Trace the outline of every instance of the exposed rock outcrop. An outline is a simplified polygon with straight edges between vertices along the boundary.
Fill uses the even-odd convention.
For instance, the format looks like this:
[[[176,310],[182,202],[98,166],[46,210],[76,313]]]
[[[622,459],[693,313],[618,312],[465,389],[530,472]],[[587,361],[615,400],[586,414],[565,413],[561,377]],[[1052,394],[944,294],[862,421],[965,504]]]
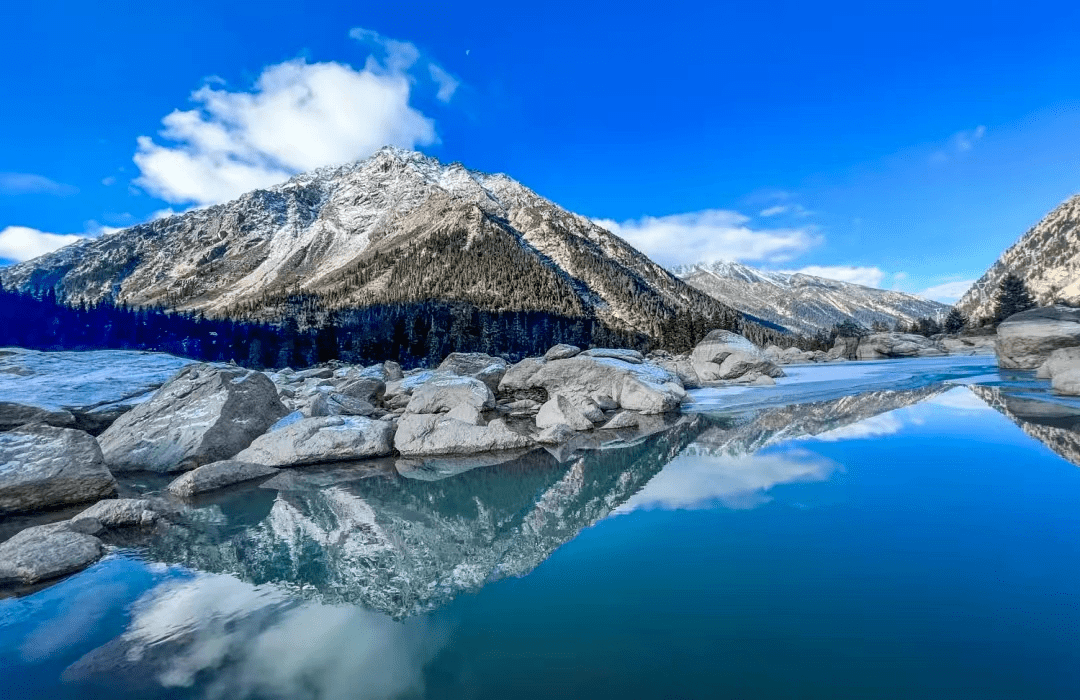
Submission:
[[[98,438],[107,464],[114,470],[168,472],[183,471],[234,456],[288,412],[279,399],[275,386],[263,373],[234,367],[222,367],[200,364],[186,367],[171,379],[149,400],[122,416]]]
[[[696,346],[691,354],[691,360],[695,373],[702,382],[713,382],[737,379],[752,372],[771,377],[782,377],[785,373],[749,340],[738,334],[723,330],[713,330]]]
[[[927,337],[915,334],[885,332],[871,334],[860,339],[856,351],[856,358],[860,360],[871,360],[918,357],[942,356],[946,354],[942,347]]]
[[[104,462],[100,448],[93,437],[81,431],[35,424],[0,434],[0,515],[51,508],[95,500],[113,494],[116,488],[116,482]]]
[[[1080,309],[1058,305],[1028,310],[1009,317],[998,326],[995,346],[999,367],[1012,369],[1036,369],[1047,360],[1053,351],[1060,348],[1080,346]]]

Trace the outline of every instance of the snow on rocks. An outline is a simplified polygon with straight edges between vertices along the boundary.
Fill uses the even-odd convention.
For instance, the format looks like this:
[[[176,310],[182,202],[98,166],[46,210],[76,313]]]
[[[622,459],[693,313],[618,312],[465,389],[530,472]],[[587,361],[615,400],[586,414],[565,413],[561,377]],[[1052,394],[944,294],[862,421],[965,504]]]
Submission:
[[[262,373],[246,369],[199,364],[187,367],[171,379],[149,400],[122,416],[98,438],[106,462],[112,470],[169,472],[184,471],[204,464],[229,458],[249,445],[287,412],[272,382]]]
[[[96,500],[115,493],[116,482],[104,462],[100,448],[93,437],[82,431],[36,424],[0,434],[0,514],[31,511]]]
[[[394,425],[390,422],[355,416],[328,416],[326,417],[302,418],[258,437],[245,449],[234,456],[236,461],[276,467],[362,459],[389,455],[393,452]]]
[[[1025,311],[1011,316],[998,325],[995,349],[1000,367],[1012,369],[1035,369],[1048,359],[1053,351],[1060,348],[1080,346],[1080,309],[1057,305]]]

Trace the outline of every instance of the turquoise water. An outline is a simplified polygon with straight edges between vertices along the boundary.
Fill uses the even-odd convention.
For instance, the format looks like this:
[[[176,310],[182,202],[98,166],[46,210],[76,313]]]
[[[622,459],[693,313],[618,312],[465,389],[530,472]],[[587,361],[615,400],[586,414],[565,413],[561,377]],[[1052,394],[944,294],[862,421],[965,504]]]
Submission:
[[[391,462],[295,471],[200,502],[189,523],[150,543],[119,550],[86,571],[24,598],[0,600],[0,698],[503,698],[507,697],[846,698],[1080,698],[1080,473],[1080,407],[1048,397],[1045,385],[1024,374],[998,375],[983,359],[942,364],[897,392],[860,384],[856,394],[814,385],[800,405],[732,398],[725,412],[723,392],[702,395],[701,414],[629,445],[556,456],[542,450],[502,464],[398,475]]]

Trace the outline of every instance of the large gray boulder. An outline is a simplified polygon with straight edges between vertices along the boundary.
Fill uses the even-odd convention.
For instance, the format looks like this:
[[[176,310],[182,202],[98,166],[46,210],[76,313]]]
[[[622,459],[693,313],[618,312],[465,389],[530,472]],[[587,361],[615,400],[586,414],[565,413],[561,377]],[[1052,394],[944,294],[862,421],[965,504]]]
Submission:
[[[171,379],[147,401],[122,416],[98,437],[106,462],[114,471],[151,471],[164,473],[187,470],[212,462],[230,458],[243,449],[289,411],[280,400],[274,384],[262,373],[237,367],[221,367],[198,363],[185,368]]]
[[[520,449],[530,447],[534,444],[530,438],[511,431],[501,419],[493,420],[486,425],[478,425],[446,415],[407,413],[400,418],[393,444],[403,456],[457,455],[493,451]]]
[[[65,521],[24,529],[0,545],[0,586],[24,585],[35,584],[79,571],[98,560],[104,552],[102,542],[94,536],[73,530]]]
[[[726,330],[712,330],[692,351],[690,358],[695,373],[702,382],[713,382],[737,379],[749,373],[754,373],[771,377],[782,377],[785,373],[764,352],[743,336]]]
[[[10,402],[0,402],[0,431],[8,430],[26,425],[36,424],[40,423],[57,427],[75,427],[76,420],[74,415],[66,410],[53,410]]]
[[[1050,379],[1053,391],[1058,394],[1073,396],[1080,395],[1080,346],[1055,349],[1036,371],[1036,377],[1044,379]]]
[[[927,337],[916,334],[886,332],[868,335],[861,339],[856,350],[856,358],[860,360],[870,360],[938,356],[946,354],[939,344]]]
[[[577,431],[589,430],[594,427],[594,422],[587,417],[573,404],[569,398],[558,393],[542,406],[536,416],[535,420],[537,427],[541,430],[559,425],[565,425]],[[599,418],[603,418],[602,411]]]
[[[158,515],[149,499],[138,499],[122,498],[118,499],[102,500],[86,509],[71,519],[70,524],[77,527],[84,521],[91,520],[106,528],[141,526],[147,526],[152,524],[157,520]]]
[[[940,340],[940,344],[946,352],[952,355],[985,355],[994,354],[995,335],[986,335],[984,336],[967,336],[945,337]]]
[[[489,386],[479,379],[453,375],[437,375],[413,390],[411,398],[406,407],[406,413],[434,414],[449,411],[462,403],[481,410],[495,409],[495,397]]]
[[[576,356],[582,352],[580,347],[568,344],[557,344],[549,349],[543,356],[543,360],[548,360],[567,359]]]
[[[260,436],[253,441],[250,446],[235,455],[235,461],[278,467],[284,467],[316,463],[355,460],[389,455],[393,452],[394,425],[390,422],[355,416],[330,416],[301,419]]]
[[[648,413],[660,413],[678,410],[685,394],[677,376],[651,363],[638,364],[610,357],[598,357],[581,354],[574,357],[546,362],[538,358],[525,360],[510,369],[500,385],[500,394],[532,389],[543,389],[549,398],[559,393],[567,396],[578,395],[588,397],[599,406],[611,406]]]
[[[1033,309],[1010,316],[998,325],[995,346],[999,367],[1012,369],[1035,369],[1048,359],[1053,351],[1060,348],[1080,346],[1080,309],[1057,305]]]
[[[207,492],[278,473],[278,469],[270,466],[234,460],[224,460],[201,466],[194,470],[183,474],[168,485],[167,490],[170,494],[182,498],[189,498]]]
[[[116,482],[104,462],[101,451],[95,439],[82,431],[35,424],[0,434],[0,516],[8,513],[32,511],[97,500],[115,492]]]
[[[508,367],[506,360],[481,353],[450,353],[438,367],[437,371],[455,375],[474,378],[480,380],[493,391],[497,390],[500,382]]]

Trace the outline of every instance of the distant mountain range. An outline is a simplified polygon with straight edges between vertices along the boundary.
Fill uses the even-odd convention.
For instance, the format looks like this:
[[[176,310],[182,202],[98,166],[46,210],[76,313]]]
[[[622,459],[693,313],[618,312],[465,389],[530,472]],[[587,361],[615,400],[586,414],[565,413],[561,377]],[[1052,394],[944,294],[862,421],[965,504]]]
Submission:
[[[1057,207],[1013,244],[963,296],[955,306],[963,315],[975,320],[988,320],[994,316],[996,295],[1001,281],[1007,274],[1013,273],[1021,277],[1038,305],[1048,305],[1057,301],[1069,303],[1080,303],[1080,195],[1075,195]]]
[[[782,326],[798,333],[811,334],[845,321],[854,321],[868,328],[875,322],[884,323],[891,328],[898,322],[910,323],[924,317],[939,318],[948,312],[949,306],[901,292],[884,290],[798,273],[787,273],[761,270],[735,262],[718,262],[674,268],[673,273],[694,287],[740,311]]]
[[[745,323],[742,315],[723,302],[688,285],[610,232],[542,197],[506,175],[478,173],[457,163],[446,165],[419,153],[387,147],[363,161],[301,174],[280,185],[246,194],[234,201],[165,218],[78,243],[0,271],[5,288],[36,291],[54,289],[58,297],[71,302],[110,300],[135,306],[154,305],[234,318],[280,321],[291,297],[313,295],[327,310],[437,301],[459,303],[493,311],[540,311],[571,318],[597,319],[612,328],[658,337],[676,319],[710,319],[722,328]]]

